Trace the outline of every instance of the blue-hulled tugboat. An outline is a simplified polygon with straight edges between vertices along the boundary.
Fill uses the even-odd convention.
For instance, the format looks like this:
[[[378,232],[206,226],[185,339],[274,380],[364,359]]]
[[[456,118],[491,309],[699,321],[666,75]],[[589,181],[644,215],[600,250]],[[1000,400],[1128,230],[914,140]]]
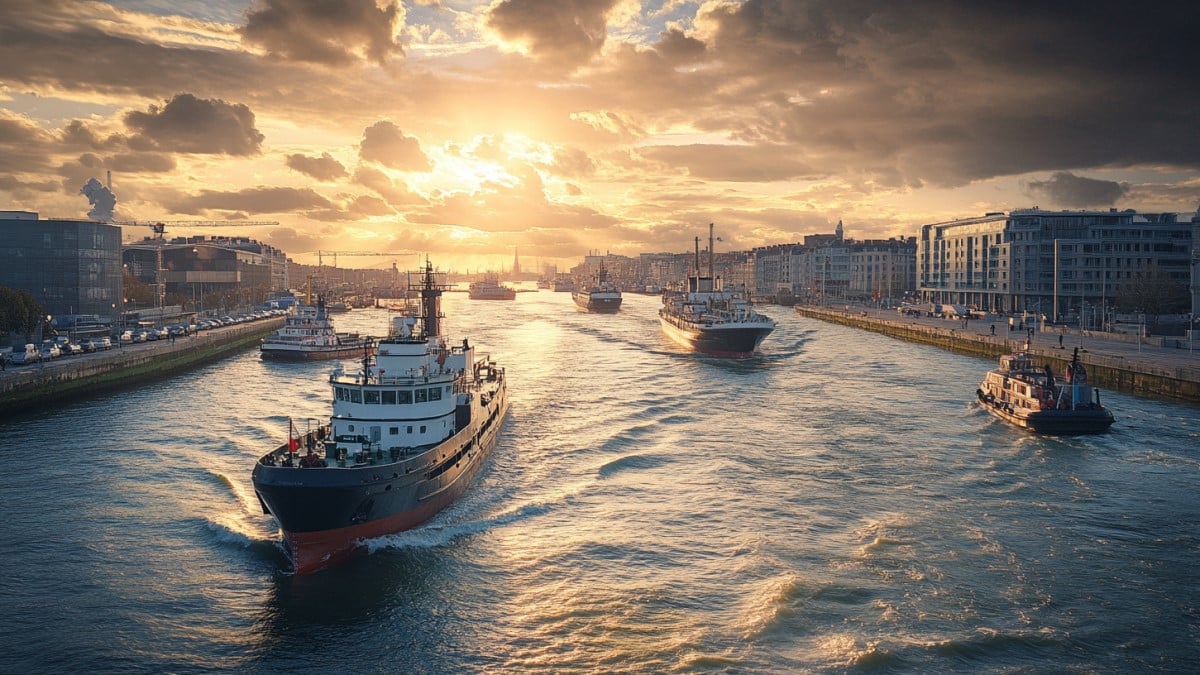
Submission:
[[[1033,432],[1058,435],[1079,435],[1105,433],[1115,421],[1112,413],[1100,403],[1099,390],[1089,385],[1085,366],[1079,361],[1079,351],[1077,347],[1063,380],[1057,379],[1048,364],[1040,369],[1034,366],[1029,355],[1024,352],[1002,356],[998,368],[987,373],[977,395],[983,407],[996,417]]]
[[[277,521],[297,575],[315,571],[360,551],[365,540],[406,530],[424,522],[454,501],[466,490],[495,445],[508,405],[505,372],[486,356],[479,359],[465,338],[460,345],[450,345],[440,331],[440,296],[447,288],[429,263],[408,286],[419,290],[419,308],[393,320],[390,334],[367,349],[357,373],[335,369],[330,376],[333,412],[328,422],[298,435],[290,431],[287,442],[258,459],[251,477],[263,510]]]

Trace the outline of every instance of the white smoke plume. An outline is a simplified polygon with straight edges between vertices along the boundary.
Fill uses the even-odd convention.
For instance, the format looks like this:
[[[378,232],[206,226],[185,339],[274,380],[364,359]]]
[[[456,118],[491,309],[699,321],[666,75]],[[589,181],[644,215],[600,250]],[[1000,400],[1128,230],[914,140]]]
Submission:
[[[114,209],[117,200],[111,191],[97,179],[93,177],[81,188],[80,193],[86,195],[93,208],[87,213],[90,219],[98,221],[112,221]]]

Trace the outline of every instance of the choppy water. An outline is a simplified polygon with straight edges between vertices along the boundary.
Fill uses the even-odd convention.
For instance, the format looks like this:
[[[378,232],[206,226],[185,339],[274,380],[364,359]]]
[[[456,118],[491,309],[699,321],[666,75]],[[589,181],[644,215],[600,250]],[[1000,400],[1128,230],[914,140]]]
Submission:
[[[1119,421],[1107,436],[1063,440],[1032,436],[997,422],[973,403],[975,387],[991,363],[795,316],[784,308],[764,308],[780,322],[758,360],[731,362],[683,354],[660,333],[654,297],[628,296],[618,316],[577,314],[567,294],[522,293],[515,302],[480,303],[452,293],[445,300],[452,337],[467,335],[508,367],[513,404],[505,431],[484,475],[463,500],[418,530],[373,542],[372,554],[307,578],[291,577],[271,520],[260,513],[249,482],[253,459],[284,437],[288,421],[327,415],[326,364],[263,364],[254,351],[156,384],[4,422],[0,575],[0,672],[202,671],[489,672],[786,672],[891,669],[921,671],[1195,671],[1200,665],[1200,408],[1104,392]],[[338,316],[340,328],[382,332],[386,313],[372,309]]]

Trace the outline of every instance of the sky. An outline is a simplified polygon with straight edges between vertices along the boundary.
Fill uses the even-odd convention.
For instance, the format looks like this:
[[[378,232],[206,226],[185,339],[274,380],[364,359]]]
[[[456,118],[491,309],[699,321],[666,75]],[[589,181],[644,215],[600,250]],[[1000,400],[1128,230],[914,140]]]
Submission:
[[[588,253],[687,252],[712,222],[726,251],[801,241],[805,235],[832,232],[839,219],[853,239],[915,236],[922,224],[1021,208],[1196,212],[1200,202],[1200,50],[1194,46],[1200,3],[925,1],[633,0],[203,0],[6,0],[0,4],[0,210],[36,210],[45,218],[112,217],[119,221],[246,221],[255,225],[209,229],[195,224],[168,228],[168,235],[238,234],[271,243],[299,262],[316,262],[317,250],[426,254],[442,269],[507,269],[518,252],[523,265],[571,265]],[[111,170],[114,206],[94,189]],[[124,238],[148,236],[149,228],[129,225]],[[354,266],[391,266],[364,258]]]

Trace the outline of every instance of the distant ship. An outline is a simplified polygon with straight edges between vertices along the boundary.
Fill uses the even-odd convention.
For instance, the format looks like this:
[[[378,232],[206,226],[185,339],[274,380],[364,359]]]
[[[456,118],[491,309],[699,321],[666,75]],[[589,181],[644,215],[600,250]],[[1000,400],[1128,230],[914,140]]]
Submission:
[[[508,406],[505,371],[486,356],[478,359],[467,340],[452,346],[440,332],[440,297],[447,285],[438,282],[428,261],[417,282],[420,309],[394,320],[389,337],[379,340],[356,373],[345,373],[339,367],[330,375],[332,414],[327,423],[298,434],[289,429],[288,441],[260,458],[252,471],[253,486],[264,512],[275,518],[297,575],[315,571],[362,551],[363,541],[409,529],[431,518],[466,491],[496,443]]]
[[[294,361],[335,359],[361,356],[370,342],[366,338],[357,334],[337,332],[322,299],[318,298],[317,305],[297,305],[295,313],[287,317],[283,326],[262,339],[260,346],[261,357],[265,359]]]
[[[1104,433],[1114,422],[1113,414],[1100,403],[1099,391],[1088,384],[1086,368],[1079,360],[1079,352],[1077,347],[1063,379],[1056,378],[1048,364],[1040,369],[1033,366],[1030,356],[1024,352],[1000,357],[999,368],[988,372],[977,393],[982,406],[993,415],[1016,426],[1038,433],[1061,435],[1078,435]]]
[[[699,238],[696,237],[695,272],[687,278],[684,290],[666,290],[663,294],[663,306],[659,311],[660,321],[666,334],[681,345],[699,352],[715,356],[741,358],[752,356],[761,343],[775,329],[775,321],[754,311],[748,296],[744,291],[724,289],[721,277],[713,277],[713,225],[710,224],[707,276],[700,276]]]
[[[502,285],[499,281],[498,276],[492,274],[488,274],[481,280],[470,284],[468,291],[469,298],[480,300],[514,300],[516,296],[516,292],[513,288]]]
[[[594,284],[590,285],[582,285],[572,292],[574,303],[580,308],[592,313],[614,313],[619,311],[622,301],[621,291],[608,279],[602,260]]]
[[[553,282],[553,292],[572,292],[574,289],[574,284],[569,275],[564,273],[558,273]]]

